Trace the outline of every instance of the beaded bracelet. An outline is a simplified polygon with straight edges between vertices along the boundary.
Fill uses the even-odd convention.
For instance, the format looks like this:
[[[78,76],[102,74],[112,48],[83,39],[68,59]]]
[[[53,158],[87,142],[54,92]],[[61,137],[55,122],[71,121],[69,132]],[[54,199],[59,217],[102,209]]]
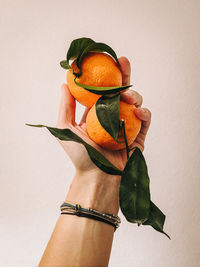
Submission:
[[[116,215],[108,213],[101,213],[95,210],[90,208],[86,209],[80,206],[79,204],[73,205],[65,202],[60,206],[61,214],[67,214],[74,215],[82,217],[85,217],[103,222],[113,226],[115,229],[116,230],[119,226],[121,222],[120,218]]]

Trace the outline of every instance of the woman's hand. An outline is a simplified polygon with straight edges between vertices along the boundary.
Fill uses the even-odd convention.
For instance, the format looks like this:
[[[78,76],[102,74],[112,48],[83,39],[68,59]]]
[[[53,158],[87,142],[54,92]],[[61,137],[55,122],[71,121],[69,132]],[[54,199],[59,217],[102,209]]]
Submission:
[[[114,232],[114,228],[111,225],[94,220],[82,217],[69,215],[61,215],[58,220],[53,233],[39,265],[40,267],[55,266],[108,266]],[[76,173],[68,192],[65,201],[74,204],[79,204],[83,207],[89,207],[99,211],[113,214],[117,214],[119,209],[119,194],[120,176],[109,175],[100,170],[90,159],[84,146],[75,142],[58,140],[73,162],[76,169]],[[117,167],[123,170],[127,160],[125,149],[120,151],[110,151],[103,149],[89,139],[86,130],[86,126],[85,122],[88,111],[88,108],[84,113],[81,121],[78,125],[75,121],[75,100],[70,93],[66,85],[62,85],[62,95],[57,126],[59,128],[69,128],[75,133],[99,151]],[[142,97],[134,91],[129,90],[120,94],[123,100],[136,105],[135,113],[142,121],[142,125],[141,130],[132,146],[137,146],[143,151],[145,138],[150,122],[150,112],[146,109],[141,109]],[[119,59],[121,65],[121,69],[123,77],[123,84],[129,84],[130,74],[130,65],[127,59],[123,57]]]
[[[85,111],[81,120],[79,124],[75,122],[75,113],[76,105],[75,100],[70,93],[68,88],[65,83],[62,87],[62,94],[59,112],[57,127],[60,128],[68,128],[70,129],[84,140],[95,148],[100,152],[110,161],[117,167],[122,170],[125,166],[127,160],[126,155],[125,149],[118,151],[112,151],[106,150],[102,148],[93,142],[89,137],[86,130],[86,117],[89,110],[87,107]],[[142,120],[142,124],[141,129],[137,137],[133,143],[129,148],[136,146],[140,148],[143,152],[145,138],[149,127],[151,118],[151,114],[149,110],[145,108],[141,108],[142,102],[142,97],[135,91],[131,90],[127,90],[121,93],[121,100],[125,101],[136,106],[135,113],[138,118]],[[85,148],[83,145],[73,142],[58,140],[71,159],[74,164],[77,171],[81,172],[100,171],[96,165],[91,161]],[[130,64],[127,58],[121,57],[119,60],[121,67],[123,85],[130,84]]]

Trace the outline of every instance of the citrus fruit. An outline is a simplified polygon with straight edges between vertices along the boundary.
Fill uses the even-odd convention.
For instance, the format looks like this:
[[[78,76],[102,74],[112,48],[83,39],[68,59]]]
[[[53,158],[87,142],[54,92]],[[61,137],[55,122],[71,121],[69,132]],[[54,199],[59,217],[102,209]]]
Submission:
[[[125,142],[121,143],[116,142],[113,138],[101,125],[99,121],[96,112],[96,108],[94,104],[93,106],[89,111],[86,118],[86,124],[87,132],[90,138],[96,143],[102,147],[111,150],[118,150],[123,149],[126,147]],[[141,120],[137,118],[134,112],[135,106],[122,101],[120,101],[119,108],[119,121],[124,120],[125,124],[125,128],[128,145],[132,144],[139,132],[141,127]],[[118,141],[124,141],[124,137],[123,130],[124,129],[120,128],[118,136]]]
[[[117,64],[113,58],[107,54],[98,52],[90,52],[86,54],[81,62],[81,69],[82,73],[80,77],[76,79],[77,83],[93,86],[99,87],[122,86],[122,75],[120,70]],[[67,73],[67,82],[69,90],[76,100],[85,106],[91,108],[101,96],[93,93],[75,84],[74,80],[75,76],[70,69]],[[76,64],[76,60],[70,65],[75,73],[80,72]]]

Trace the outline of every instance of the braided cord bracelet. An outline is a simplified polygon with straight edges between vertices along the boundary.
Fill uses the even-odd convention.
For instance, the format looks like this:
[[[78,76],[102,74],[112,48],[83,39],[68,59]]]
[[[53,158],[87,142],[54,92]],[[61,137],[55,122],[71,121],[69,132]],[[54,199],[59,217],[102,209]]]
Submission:
[[[115,229],[116,230],[119,226],[121,222],[120,218],[116,215],[108,213],[100,213],[100,212],[90,208],[87,209],[80,206],[79,204],[73,205],[65,202],[60,206],[61,214],[66,214],[75,215],[81,217],[86,217],[92,219],[112,225]]]

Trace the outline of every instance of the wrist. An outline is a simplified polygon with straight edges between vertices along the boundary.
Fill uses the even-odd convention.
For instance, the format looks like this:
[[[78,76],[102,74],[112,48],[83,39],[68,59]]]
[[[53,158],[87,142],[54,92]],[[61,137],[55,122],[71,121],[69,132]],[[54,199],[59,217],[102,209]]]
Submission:
[[[119,189],[121,177],[119,176],[111,175],[107,174],[100,170],[92,170],[94,171],[82,172],[77,171],[71,185],[67,195],[65,201],[74,204],[79,204],[86,208],[92,208],[97,210],[101,212],[105,212],[115,214],[117,214],[119,209]]]

